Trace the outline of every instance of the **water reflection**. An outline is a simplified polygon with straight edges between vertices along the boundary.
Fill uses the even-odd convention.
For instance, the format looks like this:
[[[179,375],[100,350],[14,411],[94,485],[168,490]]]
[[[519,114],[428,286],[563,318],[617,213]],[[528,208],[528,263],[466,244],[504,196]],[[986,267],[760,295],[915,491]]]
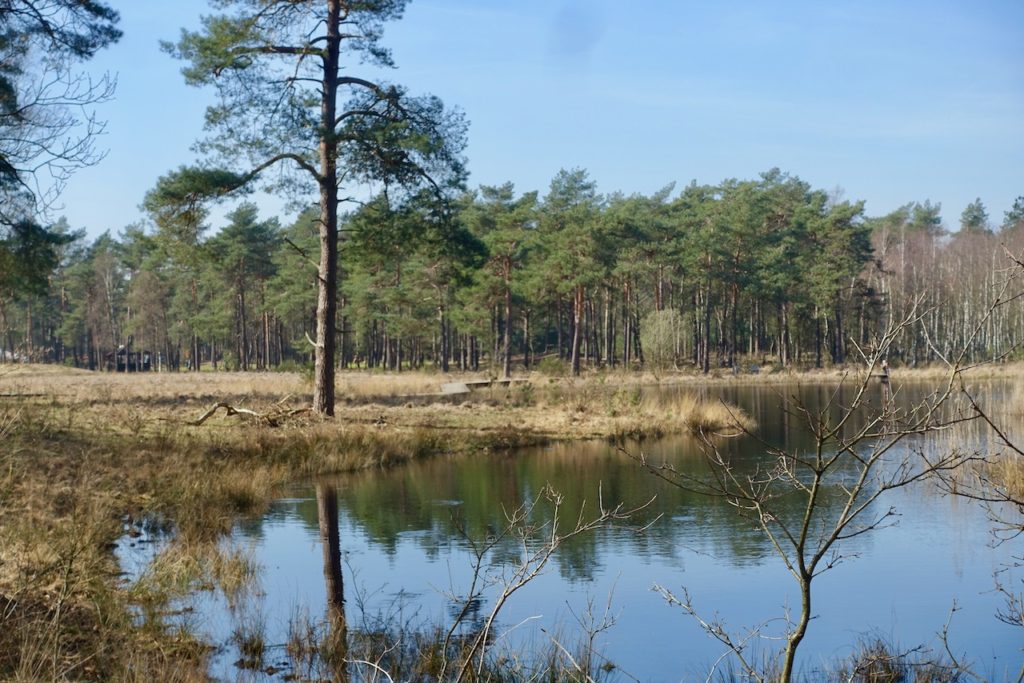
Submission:
[[[554,569],[522,590],[503,614],[503,628],[536,621],[548,628],[571,628],[586,601],[612,598],[618,623],[604,634],[605,654],[624,671],[643,680],[678,680],[706,669],[722,652],[685,617],[649,590],[655,582],[677,591],[686,585],[701,608],[738,628],[778,616],[797,599],[788,576],[756,522],[741,517],[729,503],[669,485],[642,470],[635,460],[607,443],[553,445],[512,454],[436,459],[389,471],[365,472],[295,488],[262,519],[240,524],[235,537],[253,544],[263,566],[269,611],[278,613],[276,642],[282,642],[296,603],[340,613],[339,628],[398,613],[448,625],[467,607],[451,596],[466,596],[472,576],[473,542],[490,538],[506,526],[508,514],[551,484],[563,495],[563,515],[597,516],[599,495],[605,507],[634,507],[654,499],[628,523],[568,539],[553,559]],[[845,655],[862,633],[876,633],[907,646],[938,646],[934,638],[955,599],[961,607],[953,626],[953,643],[994,674],[1021,666],[1020,634],[993,618],[1000,605],[992,590],[992,574],[1012,561],[1012,546],[988,546],[988,528],[983,510],[920,485],[885,498],[900,514],[896,527],[852,538],[841,547],[847,561],[820,579],[815,620],[804,647],[805,666]],[[802,421],[822,410],[839,412],[852,398],[832,386],[716,388],[720,397],[745,408],[758,422],[757,438],[736,438],[718,445],[739,471],[752,472],[764,465],[768,446],[798,451],[814,447]],[[708,472],[701,441],[689,436],[627,445],[626,450],[699,478]],[[981,431],[968,427],[927,442],[910,441],[907,448],[985,447]],[[512,566],[522,560],[522,546],[511,537],[498,544],[487,559],[490,567]],[[493,595],[473,596],[465,632],[476,633],[493,604]],[[908,404],[926,398],[930,387],[902,387],[895,398]],[[878,407],[869,405],[848,427],[855,430]],[[550,508],[537,507],[535,524],[550,524]],[[519,626],[510,638],[537,638]],[[799,495],[786,502],[795,514],[802,504]],[[224,663],[218,675],[234,677]],[[807,413],[795,409],[794,395]]]
[[[345,609],[344,583],[341,565],[341,551],[337,492],[333,485],[321,482],[315,485],[318,520],[318,527],[323,563],[323,573],[326,597],[327,624],[328,632],[324,640],[326,647],[322,647],[321,656],[333,674],[332,679],[338,683],[347,683],[348,679],[346,661],[348,653],[348,633]]]

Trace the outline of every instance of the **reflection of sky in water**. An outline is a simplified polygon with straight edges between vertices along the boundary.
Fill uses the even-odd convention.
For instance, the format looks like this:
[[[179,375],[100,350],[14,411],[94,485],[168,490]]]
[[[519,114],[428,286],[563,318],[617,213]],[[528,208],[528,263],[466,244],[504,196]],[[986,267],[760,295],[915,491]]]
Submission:
[[[1021,665],[1021,631],[999,623],[993,616],[1002,603],[992,592],[992,573],[1008,558],[1008,548],[993,549],[978,544],[988,526],[974,506],[913,491],[896,502],[904,514],[898,525],[880,532],[855,550],[859,553],[817,580],[815,617],[802,651],[806,667],[844,656],[862,635],[878,635],[907,647],[922,644],[941,651],[937,636],[955,599],[960,608],[953,621],[952,640],[955,650],[966,652],[982,671],[991,671],[998,681],[1005,667],[1015,671]],[[779,615],[787,603],[796,608],[797,595],[781,564],[771,556],[757,565],[737,564],[697,549],[704,546],[700,528],[682,529],[675,559],[624,552],[614,538],[603,539],[598,564],[589,581],[567,581],[553,568],[517,594],[502,614],[503,627],[523,623],[510,638],[539,639],[536,627],[572,634],[589,598],[600,613],[610,598],[617,625],[603,637],[604,651],[623,670],[643,680],[671,680],[705,670],[721,651],[680,610],[668,606],[650,587],[657,583],[682,596],[681,587],[688,587],[698,609],[739,629]],[[371,615],[396,610],[401,601],[404,615],[428,623],[451,614],[445,594],[462,592],[469,584],[470,555],[454,543],[429,553],[418,531],[400,535],[397,553],[382,553],[351,518],[343,512],[341,540],[345,556],[345,579],[350,619],[358,621],[358,607],[362,602]],[[298,518],[279,514],[264,526],[257,556],[265,570],[262,583],[267,595],[269,642],[284,643],[288,617],[299,603],[316,615],[325,601],[321,551],[315,534]],[[232,676],[229,660],[219,673]]]
[[[785,607],[800,608],[794,582],[750,522],[725,521],[728,510],[686,497],[663,495],[654,511],[665,516],[642,538],[627,528],[597,531],[594,542],[567,549],[570,559],[556,558],[543,575],[514,596],[502,613],[500,633],[517,626],[506,638],[510,644],[545,644],[550,633],[569,646],[590,600],[599,616],[610,599],[616,625],[598,639],[599,648],[622,670],[644,681],[690,680],[702,674],[723,651],[687,617],[651,589],[657,583],[681,597],[685,585],[703,618],[719,617],[736,632],[782,615]],[[995,620],[1002,601],[993,591],[993,573],[1020,554],[1020,541],[992,548],[985,513],[969,501],[937,495],[925,485],[889,494],[885,500],[899,512],[895,525],[841,544],[845,560],[814,583],[815,615],[800,653],[806,670],[845,656],[863,636],[879,636],[906,649],[922,644],[940,654],[942,646],[937,636],[954,602],[960,607],[951,624],[953,651],[966,653],[977,671],[999,681],[1021,668],[1024,633]],[[529,472],[536,468],[544,476],[567,476],[593,500],[600,479],[608,503],[610,487],[629,493],[652,490],[651,475],[602,444],[539,449],[515,458],[497,458],[489,465],[499,470],[472,480],[467,472],[481,461],[435,461],[338,480],[345,587],[350,624],[359,624],[361,609],[371,619],[379,613],[425,625],[449,619],[453,610],[447,594],[461,595],[469,587],[471,558],[463,540],[451,536],[451,517],[466,514],[469,503],[454,495],[479,496],[493,506],[494,489],[518,485],[517,495],[537,486]],[[267,643],[284,644],[290,618],[303,610],[320,618],[326,601],[312,487],[297,487],[261,520],[240,524],[234,540],[254,547],[256,560],[262,565],[260,611],[267,624]],[[218,597],[197,595],[195,617],[216,642],[225,642],[232,628],[229,610]],[[215,657],[213,673],[232,680],[239,675],[232,664],[238,657],[227,648]],[[651,453],[667,453],[694,448],[679,440],[644,446]],[[378,505],[402,507],[383,526],[370,519]],[[594,451],[584,459],[594,471],[579,467],[579,449]],[[763,408],[757,419],[777,424],[770,410]],[[775,621],[764,632],[776,636],[783,626]],[[268,664],[282,659],[280,649],[269,652]],[[515,556],[512,548],[502,547],[501,556]],[[493,603],[488,598],[481,609],[485,615]]]

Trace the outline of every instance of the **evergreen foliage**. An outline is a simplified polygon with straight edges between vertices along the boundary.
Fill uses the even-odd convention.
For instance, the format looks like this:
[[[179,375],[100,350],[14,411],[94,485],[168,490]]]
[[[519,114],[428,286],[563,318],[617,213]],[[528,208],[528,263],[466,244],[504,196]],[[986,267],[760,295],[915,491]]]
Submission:
[[[585,169],[559,171],[543,199],[535,192],[518,193],[511,184],[481,187],[449,205],[430,190],[398,197],[382,191],[357,210],[340,216],[339,367],[486,370],[498,377],[532,368],[545,358],[565,362],[570,371],[604,367],[712,370],[763,364],[819,366],[850,363],[888,321],[927,308],[921,327],[902,331],[890,362],[914,364],[936,360],[945,350],[967,342],[976,358],[1013,351],[1024,314],[1019,300],[997,308],[990,324],[972,333],[985,304],[996,297],[1004,245],[1016,254],[1024,247],[1024,226],[1019,222],[999,232],[943,233],[937,204],[912,202],[883,217],[866,217],[862,202],[837,201],[796,177],[773,169],[752,180],[728,179],[717,185],[668,186],[649,196],[600,195]],[[213,226],[203,202],[186,211],[161,211],[170,203],[190,204],[172,172],[146,197],[153,221],[149,227],[131,226],[117,239],[106,234],[87,247],[65,224],[53,230],[62,237],[51,272],[35,281],[31,296],[5,302],[0,330],[6,352],[99,369],[120,345],[153,352],[165,368],[263,369],[313,360],[319,274],[320,211],[313,205],[284,226],[245,202]],[[232,176],[204,175],[212,186]]]
[[[185,190],[156,202],[166,212],[193,211],[193,197],[202,200],[246,187],[273,169],[277,174],[267,184],[302,197],[317,192],[320,206],[313,406],[317,413],[333,415],[336,353],[339,219],[340,188],[356,183],[382,182],[391,195],[411,196],[428,187],[441,197],[461,187],[464,176],[462,152],[465,124],[460,114],[447,112],[437,97],[414,97],[398,86],[349,74],[353,64],[393,67],[390,53],[381,43],[383,25],[402,16],[407,0],[301,2],[272,0],[254,5],[246,0],[219,0],[213,4],[224,13],[205,17],[200,32],[183,31],[177,44],[165,43],[165,50],[187,63],[182,73],[191,86],[215,86],[220,101],[207,110],[206,127],[212,135],[198,145],[215,168],[180,169],[173,180]],[[230,176],[229,183],[207,183],[210,172]]]
[[[72,236],[43,224],[48,210],[76,169],[96,163],[103,155],[94,148],[95,139],[105,126],[91,114],[91,107],[113,96],[113,81],[105,77],[96,81],[74,71],[78,64],[119,39],[118,14],[103,2],[76,0],[6,0],[0,4],[0,315],[14,302],[40,296]]]

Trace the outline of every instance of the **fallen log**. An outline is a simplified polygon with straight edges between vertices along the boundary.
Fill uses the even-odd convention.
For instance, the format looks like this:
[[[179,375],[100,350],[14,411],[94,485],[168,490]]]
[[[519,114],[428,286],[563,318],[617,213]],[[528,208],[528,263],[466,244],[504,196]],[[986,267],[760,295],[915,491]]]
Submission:
[[[195,420],[185,422],[190,426],[200,426],[216,413],[220,408],[224,408],[226,416],[240,415],[252,418],[271,427],[277,427],[283,420],[310,411],[309,407],[298,408],[287,410],[280,409],[267,413],[260,413],[250,409],[236,407],[224,402],[217,402]]]

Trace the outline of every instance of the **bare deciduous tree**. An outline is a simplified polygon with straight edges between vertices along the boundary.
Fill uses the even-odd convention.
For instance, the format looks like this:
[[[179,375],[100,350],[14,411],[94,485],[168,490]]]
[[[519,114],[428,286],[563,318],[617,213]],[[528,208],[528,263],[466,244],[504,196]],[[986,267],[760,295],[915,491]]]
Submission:
[[[456,631],[469,615],[472,606],[491,593],[493,605],[461,654],[459,662],[444,661],[440,669],[439,680],[479,680],[487,665],[488,646],[492,643],[497,619],[512,596],[539,576],[560,547],[570,539],[611,525],[625,523],[651,501],[635,508],[628,508],[622,503],[607,508],[599,492],[597,514],[587,518],[583,508],[567,527],[562,516],[563,496],[549,485],[535,497],[511,511],[506,511],[506,526],[483,539],[466,538],[473,557],[471,582],[468,590],[461,600],[463,606],[446,635],[442,651],[447,656]],[[491,567],[489,558],[496,549],[512,542],[518,546],[519,562]],[[549,520],[538,523],[540,508],[545,505],[550,507]],[[589,667],[576,661],[577,668]]]
[[[101,2],[73,0],[9,0],[0,4],[0,198],[0,222],[9,225],[50,206],[76,169],[96,163],[104,155],[95,148],[96,137],[103,132],[105,124],[96,118],[93,107],[113,97],[115,80],[106,74],[96,80],[75,70],[75,65],[94,56],[96,52],[118,40],[121,34],[117,28],[118,14]]]
[[[801,600],[797,611],[784,615],[784,643],[777,663],[780,681],[792,681],[798,651],[814,612],[814,580],[846,559],[842,550],[845,541],[892,525],[897,510],[885,503],[886,494],[937,475],[954,472],[978,456],[961,451],[929,448],[919,439],[962,422],[977,419],[977,414],[954,400],[962,391],[961,373],[964,367],[964,354],[951,359],[948,375],[940,388],[908,409],[893,399],[887,375],[880,372],[882,362],[906,327],[918,324],[922,318],[915,307],[907,317],[890,327],[861,353],[866,369],[858,376],[847,375],[822,409],[813,411],[799,404],[786,410],[806,424],[814,442],[808,451],[786,450],[763,444],[770,457],[769,464],[752,469],[732,460],[710,436],[702,440],[709,467],[707,476],[693,476],[665,463],[650,462],[642,453],[634,457],[648,470],[674,486],[723,499],[759,528],[796,582]],[[745,674],[760,682],[766,675],[746,654],[751,643],[765,625],[740,633],[731,633],[722,621],[701,619],[687,591],[681,598],[662,586],[658,588],[667,599],[693,617],[737,659]]]

